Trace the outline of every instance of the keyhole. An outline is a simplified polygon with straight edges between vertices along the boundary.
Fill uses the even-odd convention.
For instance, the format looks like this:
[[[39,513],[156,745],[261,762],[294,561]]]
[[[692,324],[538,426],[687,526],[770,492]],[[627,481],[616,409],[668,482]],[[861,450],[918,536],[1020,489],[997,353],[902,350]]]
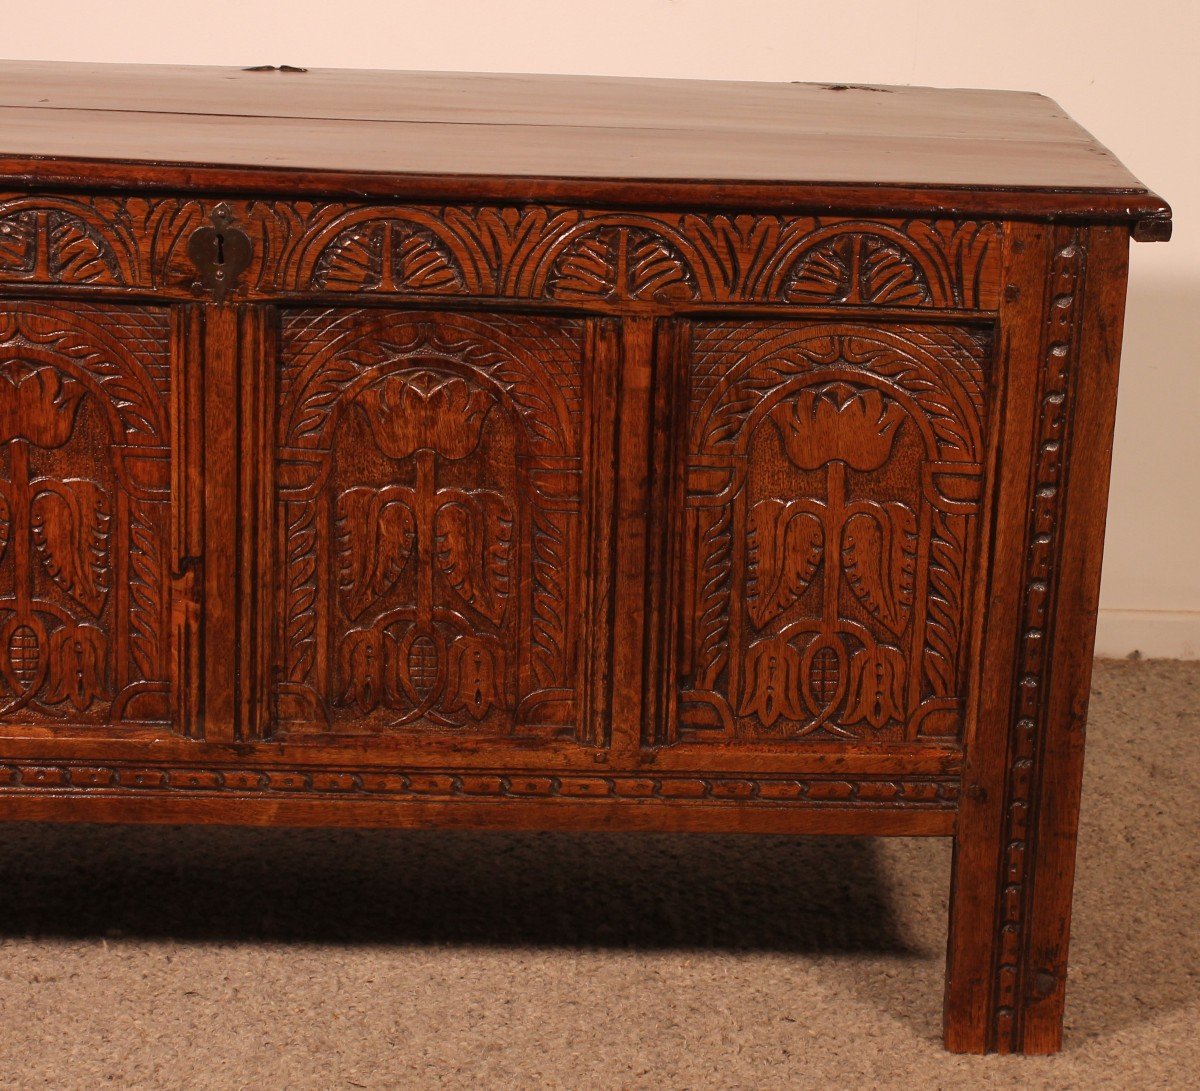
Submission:
[[[225,264],[225,241],[223,233],[218,230],[215,234],[215,247],[214,268],[213,277],[218,283],[223,282],[226,278],[226,272],[223,267]]]
[[[244,233],[230,224],[229,210],[223,205],[213,211],[210,225],[201,226],[194,231],[188,246],[188,252],[202,279],[213,291],[216,303],[223,302],[227,289],[231,287],[239,275],[249,264],[252,256],[250,240]]]

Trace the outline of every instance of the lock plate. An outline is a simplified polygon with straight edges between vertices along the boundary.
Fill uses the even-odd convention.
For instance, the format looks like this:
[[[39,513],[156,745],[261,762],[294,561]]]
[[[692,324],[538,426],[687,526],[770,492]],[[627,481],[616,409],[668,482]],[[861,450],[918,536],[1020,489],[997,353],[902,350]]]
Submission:
[[[228,205],[220,203],[212,211],[210,217],[211,224],[196,229],[189,238],[188,253],[204,284],[212,292],[215,303],[223,303],[227,294],[236,284],[238,277],[250,264],[252,257],[252,245],[248,236],[233,223],[233,217]]]

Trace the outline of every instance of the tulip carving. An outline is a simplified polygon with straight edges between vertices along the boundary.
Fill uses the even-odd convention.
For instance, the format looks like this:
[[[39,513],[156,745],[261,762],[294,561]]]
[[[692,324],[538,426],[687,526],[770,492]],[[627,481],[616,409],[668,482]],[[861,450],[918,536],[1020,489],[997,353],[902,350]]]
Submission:
[[[491,708],[503,701],[501,680],[504,668],[503,650],[494,640],[478,635],[467,634],[459,637],[450,648],[449,681],[445,706],[447,712],[464,711],[477,721],[483,718]]]
[[[50,666],[46,690],[41,699],[49,705],[69,700],[78,711],[85,711],[94,700],[103,696],[104,674],[108,642],[99,628],[89,623],[63,625],[52,633],[49,640],[48,657]]]
[[[407,710],[401,723],[423,715],[447,724],[460,713],[478,721],[504,702],[505,661],[501,644],[486,631],[503,627],[510,599],[514,515],[507,498],[493,490],[438,486],[438,463],[465,459],[476,451],[495,402],[490,394],[458,376],[423,369],[389,375],[361,393],[356,402],[381,452],[395,463],[415,462],[415,485],[353,486],[338,495],[335,514],[340,598],[347,617],[355,621],[396,592],[403,576],[410,604],[348,634],[341,652],[342,700],[369,712],[379,706]]]
[[[357,405],[367,417],[374,437],[382,452],[393,460],[401,461],[419,451],[429,451],[449,460],[459,460],[471,454],[479,443],[484,423],[493,404],[489,395],[460,377],[443,375],[429,371],[391,375],[364,391],[357,400]]]
[[[343,685],[341,700],[345,703],[356,705],[364,712],[373,712],[380,703],[394,700],[391,686],[396,650],[395,640],[391,635],[373,628],[350,631],[343,638],[340,649],[340,663]]]
[[[788,459],[800,470],[824,473],[824,498],[764,499],[753,505],[748,518],[748,559],[745,600],[750,622],[758,631],[783,626],[754,641],[747,650],[739,715],[755,715],[768,728],[781,719],[801,724],[795,733],[806,734],[822,728],[844,735],[846,726],[863,723],[878,729],[905,716],[907,670],[902,652],[866,625],[843,615],[841,588],[845,584],[868,616],[878,627],[900,638],[908,629],[915,597],[917,542],[916,516],[904,502],[850,498],[847,473],[871,473],[886,464],[906,415],[902,407],[879,390],[840,382],[804,389],[775,408],[770,417]],[[806,614],[817,619],[800,624],[791,619],[817,581]]]
[[[861,649],[851,659],[847,706],[842,722],[846,724],[855,724],[865,721],[877,730],[892,721],[902,719],[904,714],[906,662],[899,649],[889,645],[873,643]]]
[[[9,361],[0,371],[0,444],[22,439],[36,447],[51,449],[63,446],[72,433],[80,404],[85,392],[82,384],[63,375],[53,367],[28,365],[21,361]]]
[[[106,695],[108,647],[104,632],[93,622],[76,620],[60,603],[65,601],[92,618],[101,617],[107,600],[112,512],[111,500],[99,484],[85,479],[38,476],[32,465],[34,451],[62,448],[73,435],[86,388],[56,368],[15,358],[0,362],[0,443],[8,452],[9,476],[0,482],[0,561],[10,557],[13,566],[12,593],[0,601],[0,687],[5,691],[3,710],[10,712],[33,701],[49,707],[67,702],[81,713]],[[33,584],[40,569],[65,597],[59,604],[37,597]]]
[[[795,652],[786,639],[779,635],[756,641],[748,651],[745,666],[746,676],[739,716],[755,715],[766,727],[771,728],[781,718],[794,721],[803,719],[804,713],[799,698],[799,666]]]
[[[876,388],[857,389],[846,384],[836,383],[820,388],[805,388],[794,399],[779,406],[772,418],[779,432],[789,458],[801,469],[815,470],[837,460],[857,471],[875,471],[887,461],[897,431],[904,417],[904,411],[897,403],[887,400]]]

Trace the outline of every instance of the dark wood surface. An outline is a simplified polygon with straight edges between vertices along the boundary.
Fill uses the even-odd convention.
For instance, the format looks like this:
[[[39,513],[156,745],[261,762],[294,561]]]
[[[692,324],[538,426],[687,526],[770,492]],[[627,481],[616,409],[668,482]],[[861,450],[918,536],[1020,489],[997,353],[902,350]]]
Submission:
[[[1170,212],[1044,98],[1009,93],[551,78],[0,65],[0,147],[11,151],[0,199],[0,817],[7,819],[954,836],[945,1041],[953,1050],[1050,1052],[1060,1045],[1076,824],[1129,239],[1166,237]]]

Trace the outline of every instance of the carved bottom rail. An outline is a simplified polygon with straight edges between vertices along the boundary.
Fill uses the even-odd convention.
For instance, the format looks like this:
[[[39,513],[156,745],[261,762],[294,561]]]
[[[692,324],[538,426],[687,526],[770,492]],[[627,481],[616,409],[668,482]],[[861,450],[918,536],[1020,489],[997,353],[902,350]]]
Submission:
[[[414,799],[497,800],[546,799],[616,799],[670,802],[735,802],[739,804],[857,807],[894,806],[952,809],[958,796],[958,777],[950,776],[912,779],[816,777],[585,775],[542,775],[496,772],[402,771],[398,770],[354,771],[196,766],[99,765],[60,763],[0,765],[0,792],[37,792],[105,794],[190,793],[224,793],[256,796],[280,793],[325,796],[360,796],[401,801]]]

